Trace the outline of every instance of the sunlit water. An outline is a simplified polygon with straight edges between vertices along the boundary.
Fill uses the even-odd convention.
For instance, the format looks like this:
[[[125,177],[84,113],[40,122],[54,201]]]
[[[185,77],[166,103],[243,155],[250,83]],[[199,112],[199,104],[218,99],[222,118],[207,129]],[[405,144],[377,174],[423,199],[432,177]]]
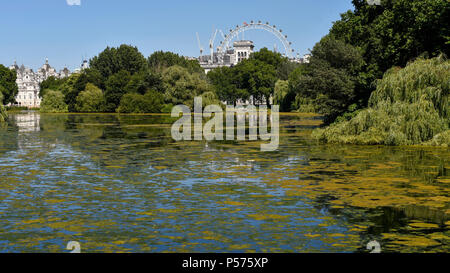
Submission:
[[[364,252],[369,241],[376,240],[380,243],[382,252],[449,252],[450,176],[449,168],[450,150],[445,148],[320,145],[310,139],[311,130],[320,124],[320,119],[311,115],[293,114],[281,116],[281,138],[279,151],[273,152],[260,152],[260,142],[174,142],[169,132],[173,120],[167,116],[149,115],[71,115],[25,112],[10,115],[10,126],[0,128],[0,252],[69,252],[65,248],[69,241],[80,241],[82,252],[356,252]]]

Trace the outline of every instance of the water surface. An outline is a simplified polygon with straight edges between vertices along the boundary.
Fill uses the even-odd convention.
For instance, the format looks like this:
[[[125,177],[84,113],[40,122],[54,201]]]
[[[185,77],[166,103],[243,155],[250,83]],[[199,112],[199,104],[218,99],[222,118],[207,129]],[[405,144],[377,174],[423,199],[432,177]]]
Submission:
[[[383,252],[448,252],[450,248],[450,177],[449,166],[450,152],[448,148],[320,145],[310,139],[311,129],[321,124],[319,118],[306,114],[282,114],[280,148],[275,152],[260,152],[260,142],[174,142],[170,137],[171,118],[163,115],[53,114],[24,112],[11,115],[11,124],[0,129],[0,252],[69,252],[64,248],[69,241],[79,241],[84,252],[364,252],[370,240],[379,240]]]

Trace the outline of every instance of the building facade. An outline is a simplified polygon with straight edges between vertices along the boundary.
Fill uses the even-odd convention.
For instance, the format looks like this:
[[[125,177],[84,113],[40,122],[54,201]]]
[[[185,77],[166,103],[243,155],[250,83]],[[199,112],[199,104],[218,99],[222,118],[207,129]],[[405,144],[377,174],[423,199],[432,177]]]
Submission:
[[[236,65],[242,61],[249,58],[254,51],[254,45],[253,41],[245,40],[241,40],[233,42],[233,48],[229,49],[223,54],[216,52],[212,53],[212,55],[203,55],[198,58],[199,64],[205,71],[207,73],[216,68],[225,66],[230,67]],[[289,59],[291,62],[300,63],[308,63],[311,56],[310,54],[305,54],[302,59],[300,57]]]
[[[40,83],[52,76],[58,78],[64,78],[70,76],[71,72],[66,67],[58,72],[48,63],[48,59],[47,58],[45,64],[40,67],[35,73],[31,68],[26,68],[23,64],[19,67],[16,62],[11,66],[9,68],[16,71],[17,75],[16,82],[18,86],[18,93],[16,97],[16,105],[31,108],[39,108],[41,103],[41,98],[39,97],[40,87]]]
[[[229,49],[222,55],[215,51],[212,55],[203,55],[198,58],[200,65],[205,71],[207,73],[212,70],[216,68],[226,66],[230,67],[235,65],[245,59],[248,59],[253,52],[254,46],[253,41],[243,40],[239,41],[235,41],[233,44],[233,48]]]

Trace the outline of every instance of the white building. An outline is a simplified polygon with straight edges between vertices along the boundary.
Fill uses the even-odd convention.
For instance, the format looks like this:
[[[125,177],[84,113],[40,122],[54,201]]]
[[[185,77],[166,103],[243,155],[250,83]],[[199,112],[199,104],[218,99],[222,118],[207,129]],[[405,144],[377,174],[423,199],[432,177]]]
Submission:
[[[227,50],[223,56],[218,54],[217,52],[214,52],[211,59],[211,55],[204,55],[199,57],[198,60],[201,67],[205,69],[205,74],[215,68],[226,66],[230,67],[235,65],[245,59],[248,59],[253,52],[254,48],[253,41],[242,40],[240,41],[235,41],[233,44],[233,48]],[[219,61],[219,57],[223,58],[222,62]]]
[[[237,41],[233,43],[234,53],[234,55],[232,59],[234,65],[235,65],[243,60],[248,59],[253,52],[254,50],[254,46],[253,41],[243,40],[241,41]]]
[[[41,99],[39,96],[40,87],[40,83],[52,76],[58,78],[62,78],[67,77],[71,75],[70,71],[66,67],[58,73],[54,68],[50,66],[47,58],[45,64],[35,73],[31,68],[26,68],[23,64],[19,67],[16,62],[11,66],[9,68],[16,71],[17,75],[16,83],[17,83],[19,89],[16,98],[15,97],[18,106],[24,106],[30,108],[36,108],[40,107]]]
[[[254,45],[253,41],[245,40],[241,40],[233,42],[233,48],[227,50],[224,54],[221,55],[215,51],[212,56],[210,55],[205,55],[201,56],[197,59],[200,65],[205,71],[207,73],[216,68],[225,66],[229,67],[233,66],[237,64],[243,60],[248,59],[254,51]],[[305,54],[302,59],[300,57],[289,59],[289,61],[297,63],[309,63],[312,54]]]
[[[80,73],[84,70],[89,68],[89,65],[87,60],[83,60],[83,61],[80,68],[75,69],[73,73],[76,74],[76,73]]]

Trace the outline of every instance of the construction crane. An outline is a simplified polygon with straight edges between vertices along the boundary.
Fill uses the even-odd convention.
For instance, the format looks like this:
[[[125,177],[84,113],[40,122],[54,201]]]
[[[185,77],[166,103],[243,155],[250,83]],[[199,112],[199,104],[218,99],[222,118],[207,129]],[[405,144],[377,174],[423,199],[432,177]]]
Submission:
[[[216,38],[218,31],[217,29],[216,29],[209,42],[210,52],[210,59],[211,63],[213,63],[214,53],[214,42]]]
[[[198,44],[200,51],[200,56],[204,55],[203,54],[203,46],[201,44],[198,32],[196,32],[196,35]]]

